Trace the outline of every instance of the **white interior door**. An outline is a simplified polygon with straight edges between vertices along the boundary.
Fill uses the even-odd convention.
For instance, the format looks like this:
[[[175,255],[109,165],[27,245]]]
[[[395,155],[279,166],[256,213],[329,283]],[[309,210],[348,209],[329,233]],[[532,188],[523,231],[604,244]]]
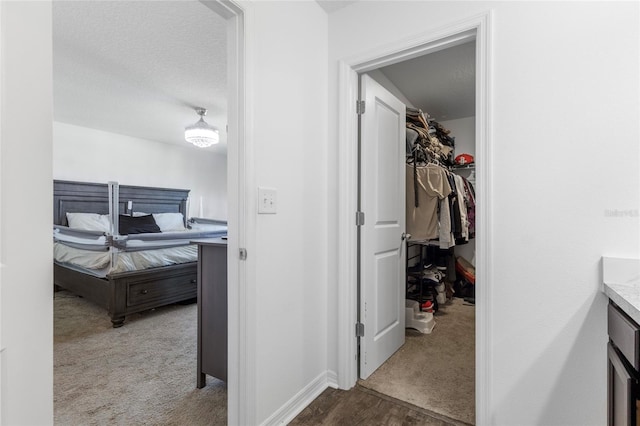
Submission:
[[[360,231],[360,320],[364,325],[364,337],[360,337],[360,378],[365,379],[403,345],[405,340],[405,264],[406,252],[404,239],[405,225],[405,131],[406,109],[403,103],[367,75],[361,75],[361,99],[365,101],[365,108],[361,120],[361,177],[360,192],[361,210],[366,216]]]

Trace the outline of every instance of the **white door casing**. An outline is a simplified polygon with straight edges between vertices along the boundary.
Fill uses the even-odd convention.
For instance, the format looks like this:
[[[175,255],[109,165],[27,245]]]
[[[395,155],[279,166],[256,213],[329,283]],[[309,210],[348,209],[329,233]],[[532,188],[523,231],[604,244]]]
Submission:
[[[365,73],[361,78],[361,98],[365,103],[365,111],[361,119],[361,184],[360,188],[361,209],[366,216],[360,231],[361,272],[360,277],[360,317],[364,327],[364,335],[360,341],[360,378],[365,379],[403,345],[405,340],[405,273],[406,251],[404,238],[405,226],[405,132],[406,108],[404,104]]]

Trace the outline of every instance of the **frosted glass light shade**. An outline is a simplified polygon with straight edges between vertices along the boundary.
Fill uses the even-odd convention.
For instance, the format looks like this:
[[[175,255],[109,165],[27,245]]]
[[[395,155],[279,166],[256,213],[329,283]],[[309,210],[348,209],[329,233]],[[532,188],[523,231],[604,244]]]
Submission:
[[[185,140],[201,148],[212,146],[211,145],[219,143],[219,136],[218,129],[205,122],[201,116],[199,121],[192,125],[185,128]]]

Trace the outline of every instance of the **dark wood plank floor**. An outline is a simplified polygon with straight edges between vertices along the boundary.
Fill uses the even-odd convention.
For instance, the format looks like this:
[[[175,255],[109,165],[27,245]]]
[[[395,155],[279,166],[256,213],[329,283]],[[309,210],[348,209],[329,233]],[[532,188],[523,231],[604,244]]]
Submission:
[[[463,424],[412,405],[378,393],[360,386],[357,386],[348,391],[328,388],[289,424],[302,426],[317,425],[411,425],[440,426],[462,425]]]

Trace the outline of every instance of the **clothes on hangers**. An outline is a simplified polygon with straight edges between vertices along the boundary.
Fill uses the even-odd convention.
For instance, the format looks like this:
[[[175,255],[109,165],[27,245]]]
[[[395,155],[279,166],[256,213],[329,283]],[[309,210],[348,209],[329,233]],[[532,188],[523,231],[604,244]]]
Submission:
[[[452,174],[454,178],[457,192],[459,195],[459,199],[457,205],[461,223],[460,234],[456,236],[456,241],[459,245],[459,241],[464,242],[468,242],[469,238],[469,224],[467,214],[468,207],[467,206],[467,198],[465,185],[463,176]]]
[[[452,218],[451,199],[448,197],[440,200],[440,212],[439,233],[438,237],[440,249],[448,249],[455,245],[455,241],[452,230],[452,225],[453,221]],[[447,183],[449,186],[449,181],[447,178]],[[451,191],[449,195],[453,193]]]
[[[475,191],[472,182],[468,180],[463,178],[463,182],[465,187],[465,199],[467,210],[467,217],[468,227],[469,239],[475,238]]]
[[[458,244],[464,244],[475,237],[475,197],[473,187],[464,177],[452,173],[440,166],[433,164],[415,165],[410,163],[406,165],[406,226],[407,232],[411,234],[414,241],[433,241],[440,249],[448,249]]]
[[[406,176],[407,188],[406,200],[407,208],[406,230],[412,235],[412,241],[431,241],[434,245],[446,250],[456,245],[468,242],[475,235],[475,197],[472,184],[462,177],[449,171],[454,164],[453,157],[455,138],[449,135],[449,131],[418,108],[406,108],[407,160]]]
[[[438,213],[440,201],[447,198],[452,191],[444,168],[433,164],[420,165],[406,164],[406,225],[407,233],[412,235],[412,240],[431,240],[439,238],[439,217]],[[414,172],[416,183],[414,186]],[[416,207],[416,194],[418,202]]]
[[[459,194],[460,194],[455,182],[455,175],[449,171],[447,171],[448,180],[451,187],[452,188],[452,192],[449,197],[450,206],[451,222],[451,233],[456,237],[461,233],[461,229],[462,225],[461,220],[459,209]]]

